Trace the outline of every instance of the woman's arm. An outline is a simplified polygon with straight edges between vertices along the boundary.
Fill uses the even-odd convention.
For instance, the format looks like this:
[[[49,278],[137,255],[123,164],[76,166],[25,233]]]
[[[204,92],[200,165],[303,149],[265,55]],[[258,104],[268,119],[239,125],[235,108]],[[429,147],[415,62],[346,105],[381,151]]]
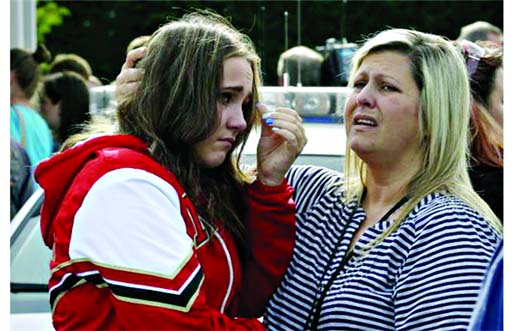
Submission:
[[[430,330],[466,330],[479,293],[479,290],[499,237],[491,228],[487,222],[481,218],[473,211],[459,202],[447,199],[440,201],[417,215],[415,222],[415,238],[398,279],[394,295],[394,301],[396,321],[395,328],[399,330],[425,329]]]

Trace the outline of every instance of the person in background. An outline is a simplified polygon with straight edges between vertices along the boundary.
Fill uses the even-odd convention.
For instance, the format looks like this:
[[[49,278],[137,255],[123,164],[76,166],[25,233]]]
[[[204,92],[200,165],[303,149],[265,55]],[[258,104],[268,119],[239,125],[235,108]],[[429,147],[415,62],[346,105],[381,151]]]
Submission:
[[[89,63],[87,60],[77,54],[71,53],[62,53],[56,55],[53,61],[50,65],[49,73],[51,74],[54,73],[68,71],[74,72],[80,75],[86,82],[88,87],[90,88],[103,85],[97,77],[93,75],[93,72]]]
[[[119,103],[117,129],[113,134],[91,137],[95,130],[82,134],[84,140],[41,164],[36,171],[36,178],[45,191],[41,220],[42,235],[47,246],[53,248],[52,273],[49,285],[54,327],[58,330],[265,330],[259,318],[266,303],[280,281],[290,260],[294,237],[294,204],[290,199],[292,191],[283,176],[306,142],[300,117],[292,109],[280,108],[266,114],[258,146],[256,171],[244,172],[239,165],[239,147],[243,146],[258,115],[267,107],[258,103],[260,80],[260,60],[249,38],[235,30],[225,19],[212,12],[190,13],[181,19],[164,25],[153,34],[148,44],[146,57],[137,63],[138,68],[144,70],[144,76],[137,90]],[[123,68],[132,67],[136,61],[127,60]]]
[[[74,72],[68,71],[51,74],[45,77],[43,81],[41,92],[41,112],[52,130],[56,149],[70,136],[74,134],[79,133],[85,124],[90,121],[89,106],[89,90],[83,78]]]
[[[462,27],[460,31],[460,34],[457,40],[467,40],[472,42],[483,41],[490,41],[498,45],[502,46],[503,42],[503,33],[500,28],[489,23],[484,21],[477,21]]]
[[[10,219],[12,220],[15,215],[34,191],[34,185],[31,173],[31,167],[29,158],[26,152],[21,145],[11,138],[10,139]]]
[[[322,55],[312,49],[305,46],[296,46],[282,53],[279,58],[277,67],[278,85],[282,86],[285,85],[285,74],[288,74],[288,86],[298,86],[299,79],[302,86],[320,86],[320,70],[323,59]]]
[[[502,48],[488,42],[476,44],[465,40],[457,42],[465,59],[469,75],[472,96],[470,129],[471,133],[471,158],[470,177],[474,188],[489,205],[496,215],[503,221],[503,205],[504,201],[503,190],[503,155],[504,151],[503,134],[503,57]]]
[[[345,111],[347,142],[344,176],[326,169],[310,166],[292,167],[286,177],[294,189],[296,205],[296,239],[292,261],[283,280],[267,306],[263,321],[269,330],[465,330],[468,326],[487,268],[502,237],[502,225],[490,208],[473,189],[468,174],[468,137],[470,117],[470,91],[467,71],[460,53],[450,42],[439,36],[403,29],[391,29],[380,33],[366,42],[355,54]]]
[[[504,244],[502,240],[496,250],[486,273],[486,277],[482,285],[476,306],[474,309],[468,330],[470,331],[479,330],[504,330]]]
[[[40,82],[41,75],[39,65],[41,63],[51,61],[51,54],[44,46],[40,45],[34,53],[21,49],[11,49],[10,54],[10,137],[22,146],[29,156],[30,162],[33,169],[40,161],[49,157],[53,150],[53,141],[51,132],[46,122],[39,112],[33,106],[32,99]]]

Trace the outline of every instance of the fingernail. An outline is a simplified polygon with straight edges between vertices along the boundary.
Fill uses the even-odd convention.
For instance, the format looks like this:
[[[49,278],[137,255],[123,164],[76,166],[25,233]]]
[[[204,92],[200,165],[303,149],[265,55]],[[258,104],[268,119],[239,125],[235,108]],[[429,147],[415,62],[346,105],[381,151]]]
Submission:
[[[274,132],[278,132],[276,131],[281,130],[277,127],[272,127],[272,129],[270,129]]]

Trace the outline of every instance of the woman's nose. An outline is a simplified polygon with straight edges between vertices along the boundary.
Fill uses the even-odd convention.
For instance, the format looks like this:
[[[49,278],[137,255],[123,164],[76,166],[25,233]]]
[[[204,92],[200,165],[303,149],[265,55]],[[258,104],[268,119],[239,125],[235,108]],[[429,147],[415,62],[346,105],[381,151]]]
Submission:
[[[357,96],[357,105],[361,107],[374,108],[376,104],[375,97],[373,93],[372,87],[368,84],[363,88],[361,89]]]

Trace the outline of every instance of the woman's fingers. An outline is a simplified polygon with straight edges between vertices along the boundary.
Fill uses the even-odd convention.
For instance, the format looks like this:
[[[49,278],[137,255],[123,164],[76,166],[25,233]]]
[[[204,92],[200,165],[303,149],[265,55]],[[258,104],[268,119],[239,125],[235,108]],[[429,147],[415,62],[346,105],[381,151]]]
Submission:
[[[135,63],[141,59],[145,56],[147,52],[147,48],[145,47],[141,47],[132,50],[127,53],[127,56],[125,62],[122,67],[121,70],[122,72],[126,69],[135,67]]]
[[[141,59],[145,56],[147,51],[146,47],[142,47],[130,51],[127,55],[125,62],[122,67],[120,74],[116,77],[115,86],[115,95],[118,102],[119,103],[125,98],[134,93],[137,89],[139,84],[142,79],[144,73],[143,69],[135,68],[135,63]]]
[[[137,82],[125,83],[121,85],[116,86],[115,91],[116,97],[118,104],[124,98],[134,93],[137,89],[140,83],[138,80]]]
[[[143,74],[143,69],[137,68],[128,68],[124,70],[117,76],[116,80],[116,84],[119,85],[135,82],[142,80]]]

